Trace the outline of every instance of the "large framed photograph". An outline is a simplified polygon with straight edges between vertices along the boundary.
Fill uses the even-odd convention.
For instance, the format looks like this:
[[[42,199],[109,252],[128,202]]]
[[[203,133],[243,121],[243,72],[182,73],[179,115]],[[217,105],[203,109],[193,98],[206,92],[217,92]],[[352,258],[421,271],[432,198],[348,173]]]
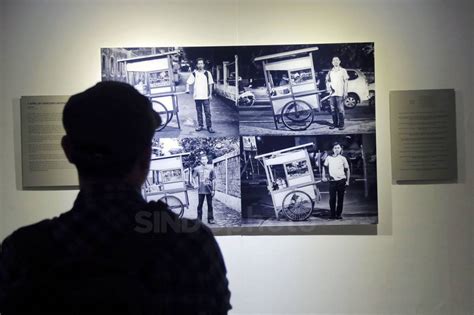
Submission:
[[[115,80],[129,83],[151,100],[154,110],[161,116],[163,123],[155,132],[151,170],[143,190],[146,200],[162,200],[180,216],[200,220],[213,227],[233,230],[237,228],[244,234],[248,228],[273,226],[377,224],[378,220],[376,163],[375,82],[375,46],[373,42],[351,43],[241,46],[101,48],[102,80]]]

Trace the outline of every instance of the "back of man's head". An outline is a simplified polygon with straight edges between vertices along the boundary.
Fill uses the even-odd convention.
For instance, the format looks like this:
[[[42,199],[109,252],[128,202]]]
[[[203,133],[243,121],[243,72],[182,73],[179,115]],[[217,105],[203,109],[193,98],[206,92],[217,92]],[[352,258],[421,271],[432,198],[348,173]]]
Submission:
[[[153,110],[150,100],[141,94],[133,87],[125,83],[107,81],[98,83],[92,87],[71,97],[66,104],[63,113],[63,123],[66,133],[70,161],[76,165],[80,176],[95,177],[122,177],[130,171],[137,160],[151,143],[155,130],[161,123],[159,115]]]

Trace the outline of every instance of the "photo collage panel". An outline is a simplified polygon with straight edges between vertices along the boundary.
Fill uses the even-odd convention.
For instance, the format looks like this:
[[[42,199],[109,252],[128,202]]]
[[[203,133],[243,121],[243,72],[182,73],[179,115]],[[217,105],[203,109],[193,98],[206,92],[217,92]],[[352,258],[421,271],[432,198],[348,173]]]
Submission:
[[[200,220],[211,228],[228,230],[261,227],[378,224],[376,151],[374,43],[238,46],[101,48],[101,77],[103,81],[109,80],[126,82],[148,97],[162,121],[153,138],[150,172],[143,188],[143,196],[148,200],[162,200],[180,217]]]

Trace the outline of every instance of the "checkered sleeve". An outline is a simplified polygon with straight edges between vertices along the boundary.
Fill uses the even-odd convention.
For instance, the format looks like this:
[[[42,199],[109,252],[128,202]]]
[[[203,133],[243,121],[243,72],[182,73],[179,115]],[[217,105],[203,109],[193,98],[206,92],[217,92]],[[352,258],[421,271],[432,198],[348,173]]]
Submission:
[[[227,273],[223,257],[218,244],[210,229],[203,227],[205,241],[203,244],[203,248],[208,257],[207,261],[211,262],[208,266],[207,275],[208,287],[211,294],[212,301],[210,301],[210,306],[213,311],[211,314],[226,314],[232,307],[230,303],[230,298],[231,294],[228,287],[229,283],[226,275]]]
[[[9,293],[15,282],[19,280],[18,278],[21,273],[18,269],[19,263],[16,258],[12,244],[10,238],[6,238],[3,242],[1,246],[0,253],[0,313],[2,313],[4,309],[7,302],[7,297]]]

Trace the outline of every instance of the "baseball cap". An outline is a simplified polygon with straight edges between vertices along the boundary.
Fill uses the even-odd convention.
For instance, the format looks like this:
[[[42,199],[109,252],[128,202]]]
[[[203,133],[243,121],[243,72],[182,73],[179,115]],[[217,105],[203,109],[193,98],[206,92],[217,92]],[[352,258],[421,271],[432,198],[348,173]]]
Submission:
[[[162,123],[158,114],[153,109],[150,100],[145,96],[141,94],[132,86],[123,82],[105,81],[70,97],[63,110],[63,124],[72,147],[72,161],[78,168],[89,169],[93,171],[98,171],[102,168],[111,172],[118,172],[123,168],[135,161],[139,154],[146,146],[151,144],[151,140],[157,127]]]

